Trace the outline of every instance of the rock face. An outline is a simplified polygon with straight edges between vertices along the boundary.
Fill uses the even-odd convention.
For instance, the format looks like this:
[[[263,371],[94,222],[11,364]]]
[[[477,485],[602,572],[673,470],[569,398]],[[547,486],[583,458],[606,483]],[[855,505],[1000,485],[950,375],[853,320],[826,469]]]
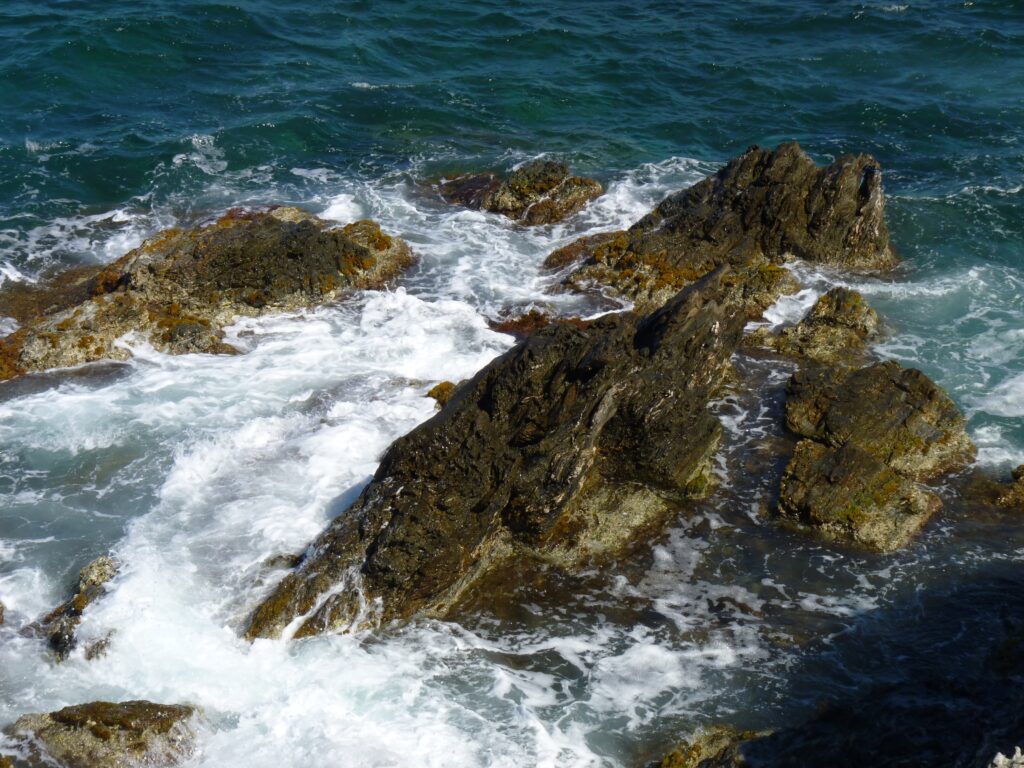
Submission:
[[[43,636],[59,661],[65,660],[76,645],[75,631],[80,623],[85,609],[106,593],[106,584],[117,574],[117,564],[110,556],[101,556],[82,569],[79,575],[78,589],[74,595],[40,620],[29,627],[29,631]]]
[[[197,713],[191,706],[163,705],[142,701],[130,701],[121,703],[97,702],[73,706],[48,714],[31,714],[23,716],[4,732],[22,742],[26,753],[25,764],[31,768],[53,765],[53,761],[64,768],[132,768],[142,765],[156,767],[177,765],[192,753],[194,735],[187,722]]]
[[[107,267],[75,271],[68,280],[59,277],[53,290],[37,290],[31,301],[24,297],[16,304],[23,327],[0,342],[0,380],[24,373],[106,359],[126,359],[129,352],[114,345],[117,339],[133,330],[142,333],[157,348],[168,353],[229,353],[237,351],[223,343],[222,328],[239,317],[319,305],[347,289],[382,287],[414,260],[406,243],[384,234],[372,221],[360,221],[339,229],[329,229],[327,223],[293,207],[259,212],[231,212],[212,225],[190,230],[168,229]]]
[[[758,329],[747,337],[746,343],[768,347],[782,354],[799,359],[834,365],[862,363],[866,344],[879,336],[880,322],[877,314],[856,291],[840,287],[832,289],[820,298],[808,313],[796,326],[784,329],[777,335],[766,329]]]
[[[442,197],[449,202],[472,208],[499,213],[528,226],[558,222],[581,210],[587,203],[602,194],[603,188],[596,180],[571,175],[566,164],[545,160],[535,160],[520,166],[503,181],[493,174],[466,174],[443,182],[438,186]]]
[[[789,382],[786,425],[802,438],[784,474],[780,488],[779,515],[811,526],[830,536],[878,551],[890,551],[904,545],[942,505],[937,496],[918,488],[914,481],[923,481],[963,466],[974,459],[975,449],[965,431],[965,420],[948,396],[920,371],[907,369],[892,361],[854,370],[818,367],[798,371]]]
[[[545,562],[568,570],[620,550],[642,529],[660,522],[674,503],[703,493],[710,482],[710,462],[722,429],[706,407],[740,338],[744,317],[728,299],[736,290],[724,268],[683,292],[657,312],[643,318],[630,314],[607,316],[583,327],[568,323],[551,324],[501,356],[457,389],[441,413],[392,444],[362,496],[311,545],[303,561],[254,612],[247,637],[277,636],[295,620],[299,637],[350,625],[370,609],[378,619],[403,618],[417,612],[444,616],[481,577],[511,562]]]
[[[896,263],[885,222],[881,172],[876,161],[867,155],[844,156],[824,168],[817,167],[795,142],[781,145],[774,151],[753,147],[712,176],[663,200],[652,212],[625,231],[592,236],[550,254],[545,265],[558,270],[577,260],[580,264],[564,278],[564,288],[587,291],[594,285],[604,286],[635,302],[642,311],[660,305],[682,287],[724,263],[736,266],[760,263],[779,264],[787,254],[818,263],[859,270],[886,270]]]

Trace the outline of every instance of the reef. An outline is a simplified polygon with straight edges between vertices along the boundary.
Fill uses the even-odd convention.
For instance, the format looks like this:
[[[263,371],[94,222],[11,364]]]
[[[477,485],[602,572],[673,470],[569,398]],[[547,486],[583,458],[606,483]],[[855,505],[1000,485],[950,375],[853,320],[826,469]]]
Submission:
[[[13,289],[10,304],[22,327],[0,341],[0,380],[53,368],[69,367],[104,359],[125,360],[131,353],[119,342],[127,334],[136,333],[158,349],[171,354],[196,353],[232,354],[239,351],[223,342],[223,328],[241,317],[295,310],[328,302],[346,290],[381,288],[415,260],[407,243],[383,233],[374,221],[360,221],[337,229],[295,207],[256,211],[234,210],[208,225],[186,230],[166,229],[110,265],[58,275],[41,289]],[[0,300],[6,307],[9,300],[0,292]]]

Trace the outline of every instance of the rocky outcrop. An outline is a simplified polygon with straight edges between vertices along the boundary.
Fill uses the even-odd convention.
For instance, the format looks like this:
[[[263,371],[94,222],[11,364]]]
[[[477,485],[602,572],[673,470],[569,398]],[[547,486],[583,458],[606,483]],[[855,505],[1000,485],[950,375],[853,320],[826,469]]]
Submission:
[[[545,160],[534,160],[518,167],[506,179],[500,180],[495,174],[466,174],[439,183],[439,191],[446,201],[467,207],[499,213],[528,226],[559,222],[578,212],[590,201],[602,194],[603,188],[597,181],[572,175],[564,163]]]
[[[191,230],[165,230],[107,267],[76,271],[68,277],[58,276],[48,288],[21,290],[16,305],[22,327],[0,342],[0,380],[48,368],[67,367],[102,359],[126,359],[129,353],[115,342],[129,332],[139,332],[157,348],[168,353],[230,353],[238,351],[223,342],[222,328],[242,316],[293,310],[328,302],[344,290],[382,287],[414,260],[405,242],[387,235],[372,221],[360,221],[339,229],[330,229],[328,223],[295,208],[278,208],[265,211],[233,211],[212,224]]]
[[[588,237],[549,255],[546,267],[564,270],[572,261],[579,264],[562,279],[564,289],[587,291],[598,285],[630,300],[643,312],[662,304],[678,290],[722,264],[750,266],[759,263],[778,265],[789,255],[817,263],[858,270],[886,270],[897,263],[886,228],[880,166],[871,156],[844,156],[819,169],[794,141],[780,146],[774,151],[753,147],[712,176],[663,200],[652,212],[625,231]],[[789,284],[786,280],[774,288],[776,298]]]
[[[12,761],[13,765],[29,768],[58,765],[62,768],[132,768],[143,765],[155,768],[176,765],[189,757],[194,750],[194,733],[188,722],[198,713],[192,706],[163,705],[142,701],[129,701],[120,703],[96,702],[68,707],[48,714],[29,714],[22,717],[4,731],[18,746],[23,756]]]
[[[681,293],[661,309],[643,318],[629,313],[603,317],[583,327],[570,323],[553,323],[502,355],[460,387],[440,413],[389,447],[373,479],[356,502],[310,546],[303,561],[253,613],[247,637],[278,636],[291,624],[299,637],[350,625],[372,614],[374,619],[405,618],[417,612],[443,616],[484,576],[511,563],[545,563],[570,570],[619,551],[643,529],[661,522],[674,504],[705,492],[711,479],[710,463],[722,430],[707,408],[741,335],[745,318],[729,300],[736,290],[732,273],[725,267]]]
[[[880,322],[877,314],[856,291],[840,287],[832,289],[822,296],[799,323],[776,334],[765,328],[757,329],[744,340],[748,345],[767,347],[781,354],[801,360],[834,365],[856,365],[862,363],[867,343],[876,339],[879,334]]]
[[[743,745],[752,740],[766,736],[765,732],[740,732],[728,727],[719,726],[697,732],[689,739],[681,744],[658,763],[658,768],[740,768],[748,764],[742,753]]]
[[[87,607],[106,594],[106,584],[117,574],[117,564],[110,556],[101,556],[90,563],[80,571],[78,586],[75,594],[37,622],[28,627],[27,631],[45,638],[58,661],[64,661],[76,646],[75,632],[81,622],[83,613]]]
[[[937,496],[918,487],[916,483],[962,467],[974,459],[975,449],[965,431],[965,420],[948,396],[920,371],[887,361],[855,370],[817,367],[798,370],[789,383],[786,417],[788,428],[806,439],[799,442],[782,478],[778,509],[780,516],[806,524],[830,536],[883,552],[903,546],[942,505]]]
[[[997,499],[997,504],[1001,506],[1013,509],[1018,509],[1024,511],[1024,465],[1021,465],[1014,469],[1012,474],[1014,482],[999,495]],[[0,620],[2,620],[2,606],[0,606]]]

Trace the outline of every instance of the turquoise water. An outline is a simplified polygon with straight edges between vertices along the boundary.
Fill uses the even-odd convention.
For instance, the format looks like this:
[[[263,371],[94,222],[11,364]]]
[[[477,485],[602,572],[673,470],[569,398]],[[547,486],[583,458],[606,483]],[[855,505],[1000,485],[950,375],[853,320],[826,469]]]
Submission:
[[[9,620],[0,634],[0,724],[22,713],[103,697],[197,702],[210,714],[195,765],[632,765],[696,726],[723,721],[774,728],[798,721],[837,686],[851,694],[881,659],[907,653],[876,627],[915,615],[918,590],[945,590],[954,573],[1004,580],[1020,565],[1021,533],[1008,520],[970,522],[954,504],[911,551],[886,558],[843,557],[758,521],[759,483],[741,485],[652,545],[650,552],[563,608],[529,595],[537,614],[467,625],[419,623],[377,639],[332,636],[295,644],[241,642],[237,630],[265,587],[259,565],[266,556],[301,549],[369,476],[386,444],[433,413],[423,394],[437,379],[462,379],[512,343],[484,323],[504,308],[535,304],[574,312],[587,306],[549,294],[538,266],[547,252],[583,233],[627,226],[670,192],[692,183],[747,146],[796,139],[820,162],[850,151],[870,152],[883,164],[893,242],[906,263],[894,277],[862,279],[800,269],[807,292],[786,310],[794,317],[829,285],[844,281],[864,292],[890,325],[879,352],[925,369],[966,409],[983,464],[1001,472],[1024,461],[1024,8],[1020,2],[565,3],[261,2],[6,0],[0,6],[0,276],[29,282],[56,267],[113,260],[164,226],[190,223],[239,204],[296,203],[341,222],[368,215],[411,242],[423,260],[398,289],[295,316],[241,322],[232,333],[249,354],[235,358],[166,357],[140,344],[128,366],[0,390],[0,592]],[[544,152],[604,181],[609,193],[567,224],[530,231],[440,203],[423,181],[453,171],[505,167]],[[110,594],[82,626],[86,639],[115,630],[107,659],[52,665],[38,644],[13,630],[58,602],[78,567],[109,549],[126,563]],[[721,405],[732,426],[722,464],[735,470],[748,443],[776,432],[753,402]],[[986,615],[956,607],[963,632],[986,626]],[[910,645],[928,650],[944,643],[930,624]],[[1011,600],[999,587],[988,607]],[[723,531],[708,543],[693,531]]]

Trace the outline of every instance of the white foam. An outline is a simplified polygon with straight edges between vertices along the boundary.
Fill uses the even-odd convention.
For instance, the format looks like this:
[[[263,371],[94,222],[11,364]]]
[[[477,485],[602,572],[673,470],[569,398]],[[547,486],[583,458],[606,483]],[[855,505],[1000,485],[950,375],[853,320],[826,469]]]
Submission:
[[[364,218],[363,208],[356,202],[354,194],[343,193],[333,197],[327,207],[318,215],[322,218],[343,223],[349,223]]]

